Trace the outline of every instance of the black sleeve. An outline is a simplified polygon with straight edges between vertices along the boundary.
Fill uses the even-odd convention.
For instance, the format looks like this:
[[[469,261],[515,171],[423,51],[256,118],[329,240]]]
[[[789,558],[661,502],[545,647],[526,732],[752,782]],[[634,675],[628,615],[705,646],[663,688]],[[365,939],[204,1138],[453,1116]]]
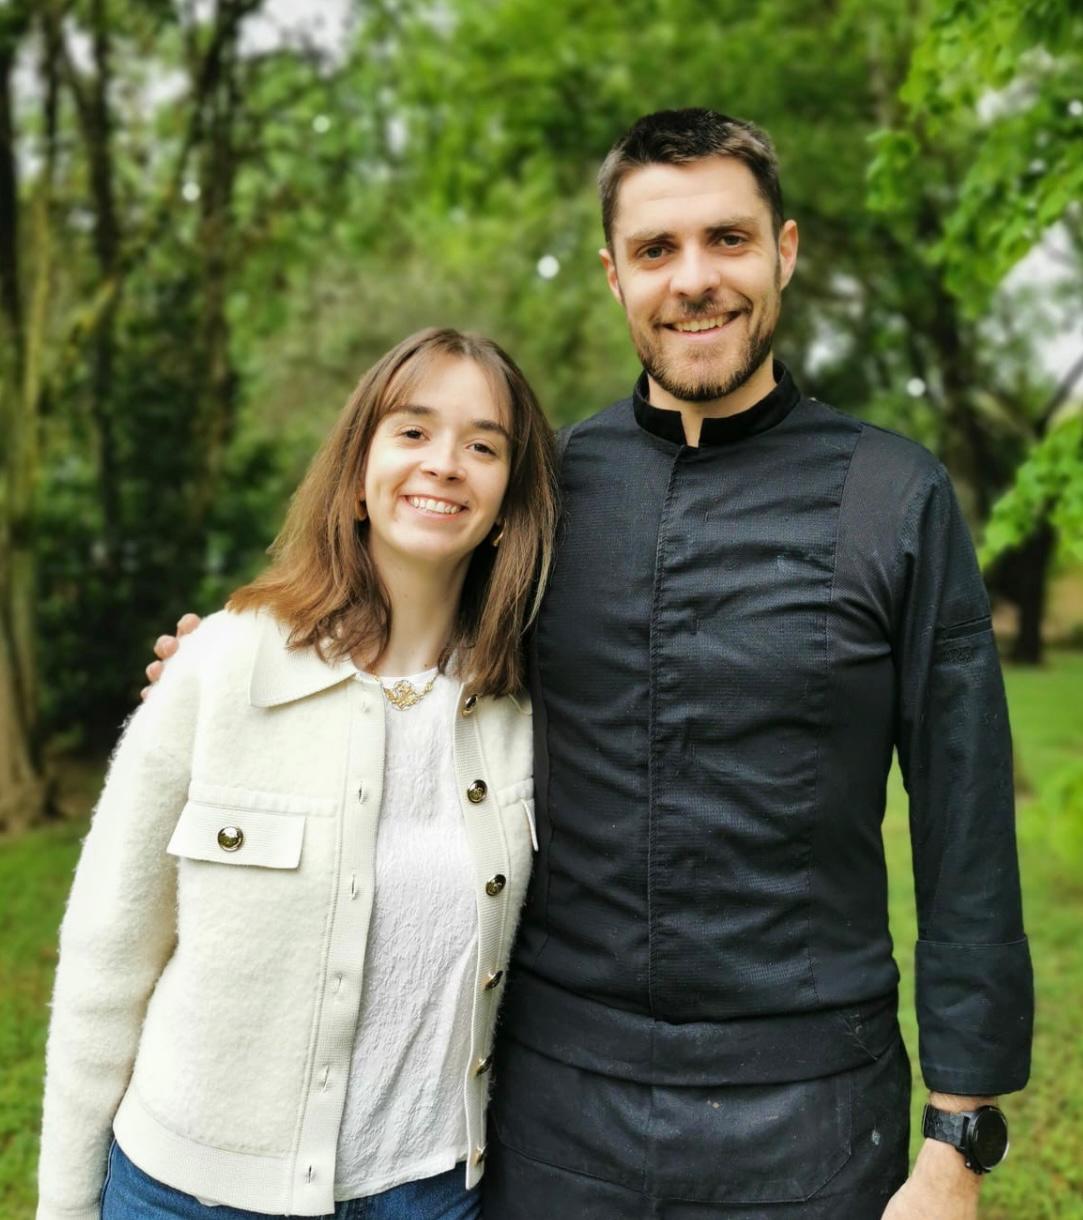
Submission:
[[[938,464],[915,498],[901,534],[893,647],[897,672],[897,749],[910,802],[910,822],[918,918],[916,980],[920,1062],[926,1084],[933,1090],[964,1095],[992,1095],[1021,1089],[1028,1079],[1033,1015],[1033,985],[1029,951],[1023,928],[1015,836],[1011,744],[1004,688],[990,618],[989,604],[968,532],[946,472]]]

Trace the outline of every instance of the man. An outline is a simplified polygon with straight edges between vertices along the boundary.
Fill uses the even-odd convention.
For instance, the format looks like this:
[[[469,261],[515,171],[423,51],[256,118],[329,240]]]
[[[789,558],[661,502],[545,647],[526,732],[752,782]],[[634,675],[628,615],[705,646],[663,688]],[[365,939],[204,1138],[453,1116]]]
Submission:
[[[1028,1075],[1033,986],[1020,912],[1007,715],[988,608],[967,532],[944,469],[921,447],[805,397],[772,354],[772,337],[798,252],[797,224],[784,218],[775,151],[755,126],[700,109],[647,115],[615,144],[600,172],[606,274],[645,370],[631,397],[565,432],[561,552],[530,648],[536,734],[537,860],[505,1003],[495,1077],[485,1199],[488,1220],[827,1217],[837,1220],[966,1220],[976,1214],[980,1174],[1002,1158],[1007,1135],[992,1095],[1022,1088]],[[918,911],[917,986],[921,1063],[933,1107],[912,1176],[907,1174],[909,1069],[899,1037],[880,825],[893,746],[897,747],[909,794]]]

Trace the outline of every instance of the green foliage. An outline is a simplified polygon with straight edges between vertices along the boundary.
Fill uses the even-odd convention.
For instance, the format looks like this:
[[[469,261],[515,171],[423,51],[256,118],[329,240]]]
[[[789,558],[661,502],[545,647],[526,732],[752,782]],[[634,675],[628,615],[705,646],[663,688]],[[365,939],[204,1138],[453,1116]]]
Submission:
[[[1005,552],[1022,543],[1039,523],[1046,517],[1058,532],[1061,547],[1067,557],[1083,562],[1083,416],[1077,415],[1058,424],[1033,448],[1016,473],[1014,484],[996,503],[986,528],[979,556],[983,567],[988,567]]]
[[[946,283],[973,318],[984,312],[1004,276],[1083,195],[1083,12],[1070,0],[936,0],[923,36],[918,40],[900,96],[904,111],[899,120],[876,137],[869,189],[870,207],[885,215],[915,214],[927,192],[926,173],[932,150],[951,145],[964,149],[946,223],[922,256],[943,267]]]
[[[960,474],[999,492],[1026,448],[1044,392],[1033,359],[945,305],[945,282],[979,310],[985,289],[967,288],[1031,239],[1072,187],[1073,83],[1067,40],[1050,62],[1015,53],[985,62],[993,13],[1030,46],[1052,36],[1057,5],[960,4],[939,6],[932,26],[899,0],[763,0],[632,0],[621,6],[557,0],[354,3],[355,32],[331,54],[310,48],[259,52],[237,62],[229,237],[216,264],[206,258],[203,204],[216,179],[205,162],[213,107],[193,126],[192,57],[209,43],[209,26],[186,26],[193,8],[119,0],[110,6],[118,215],[129,252],[151,231],[154,239],[118,297],[116,351],[106,412],[117,446],[120,539],[107,538],[87,334],[65,344],[63,318],[50,331],[57,376],[47,421],[38,531],[42,561],[41,638],[49,725],[110,732],[133,699],[152,639],[187,608],[209,610],[260,561],[310,452],[364,369],[391,343],[424,324],[454,324],[492,333],[523,366],[556,423],[580,417],[628,391],[638,370],[621,312],[603,282],[594,171],[616,135],[641,112],[698,103],[755,119],[772,133],[781,154],[788,211],[801,223],[802,258],[787,297],[777,348],[810,391],[926,442]],[[99,292],[88,175],[70,90],[62,91],[56,209],[59,309],[89,314]],[[205,473],[203,343],[212,271],[221,271],[232,416],[208,515],[196,504]],[[997,159],[1030,176],[1039,138],[1051,185],[1034,212],[1014,208],[1019,189],[1001,189]],[[1028,83],[1021,102],[984,126],[971,112],[989,87],[1011,86],[1020,73]],[[40,155],[42,133],[35,103],[21,118],[27,151]],[[988,432],[987,460],[972,459],[967,420]],[[186,186],[156,230],[146,228],[170,195],[175,172]],[[952,372],[961,364],[973,389],[952,399]],[[965,280],[951,260],[980,240]],[[1018,301],[1017,327],[1025,334],[1034,311]],[[928,389],[915,398],[905,388],[916,375]],[[70,22],[85,22],[90,9],[77,4]],[[1012,223],[1002,219],[1000,194],[1012,205]],[[1032,142],[1012,133],[1025,119]]]
[[[64,414],[51,421],[46,434],[48,457],[39,491],[39,617],[45,724],[52,732],[80,725],[87,744],[100,749],[133,706],[154,637],[171,626],[183,609],[214,610],[269,544],[285,498],[283,454],[277,440],[245,428],[227,448],[220,490],[205,521],[194,527],[190,501],[202,470],[193,404],[200,387],[189,338],[198,323],[199,290],[178,252],[162,248],[154,265],[131,283],[119,324],[110,406],[115,430],[120,539],[113,550],[105,533],[101,482],[93,454],[94,437],[86,418]],[[81,365],[73,365],[63,391],[77,403],[85,392]]]

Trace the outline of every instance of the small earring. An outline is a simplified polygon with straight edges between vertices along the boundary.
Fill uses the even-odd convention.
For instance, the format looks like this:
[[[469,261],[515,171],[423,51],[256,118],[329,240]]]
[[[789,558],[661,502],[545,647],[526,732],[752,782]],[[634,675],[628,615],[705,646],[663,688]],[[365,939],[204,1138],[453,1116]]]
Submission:
[[[491,544],[494,548],[499,546],[504,534],[505,523],[502,521],[498,523],[499,529],[495,536],[491,538]]]

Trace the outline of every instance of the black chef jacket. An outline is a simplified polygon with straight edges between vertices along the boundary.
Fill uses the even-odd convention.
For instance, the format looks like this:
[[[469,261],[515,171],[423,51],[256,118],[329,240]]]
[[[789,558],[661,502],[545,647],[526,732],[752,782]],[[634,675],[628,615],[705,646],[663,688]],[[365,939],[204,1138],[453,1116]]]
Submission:
[[[557,562],[532,641],[538,856],[517,946],[504,1027],[515,1039],[564,1062],[644,1083],[746,1083],[810,1079],[873,1059],[894,1038],[897,971],[892,955],[881,827],[892,750],[897,749],[909,797],[918,922],[916,965],[921,1067],[928,1087],[954,1094],[995,1094],[1021,1088],[1028,1076],[1033,1000],[1029,953],[1023,930],[1015,843],[1009,726],[988,601],[947,473],[922,446],[802,396],[789,373],[777,363],[775,390],[748,411],[704,422],[699,448],[685,445],[679,413],[653,408],[642,377],[633,395],[572,428],[563,459],[564,513]]]

